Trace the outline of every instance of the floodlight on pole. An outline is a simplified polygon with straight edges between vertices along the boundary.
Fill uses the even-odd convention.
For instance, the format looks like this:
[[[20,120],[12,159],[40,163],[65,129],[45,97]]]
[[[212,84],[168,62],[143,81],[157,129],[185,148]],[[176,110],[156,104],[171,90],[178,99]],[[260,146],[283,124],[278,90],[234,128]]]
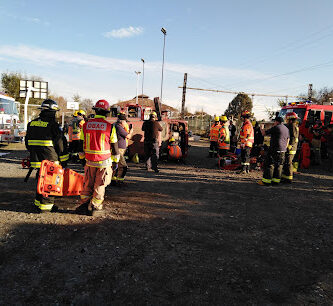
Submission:
[[[136,93],[136,103],[138,106],[138,90],[139,80],[139,76],[141,72],[139,71],[133,71],[136,73],[137,77]]]
[[[143,95],[144,81],[144,67],[145,61],[142,57],[141,59],[142,63],[143,63],[143,67],[142,80],[142,105],[143,103]]]
[[[162,27],[161,30],[162,34],[163,32],[164,38],[163,49],[163,53],[162,70],[161,87],[161,91],[160,98],[161,102],[163,102],[162,98],[163,88],[163,80],[164,66],[165,50],[165,38],[167,33],[165,28]]]

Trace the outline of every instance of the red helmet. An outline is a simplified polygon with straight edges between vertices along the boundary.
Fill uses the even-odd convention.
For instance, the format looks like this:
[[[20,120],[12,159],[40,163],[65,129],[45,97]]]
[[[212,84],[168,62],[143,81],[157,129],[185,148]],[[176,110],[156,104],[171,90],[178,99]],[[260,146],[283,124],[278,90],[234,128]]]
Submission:
[[[99,110],[97,109],[107,111],[109,112],[110,111],[110,107],[109,103],[105,100],[101,99],[103,100],[98,100],[93,108],[95,110]]]
[[[241,117],[250,117],[250,112],[247,110],[246,110],[241,113]]]
[[[286,116],[286,120],[297,119],[298,119],[298,117],[296,113],[294,112],[289,112],[291,113],[287,113]]]

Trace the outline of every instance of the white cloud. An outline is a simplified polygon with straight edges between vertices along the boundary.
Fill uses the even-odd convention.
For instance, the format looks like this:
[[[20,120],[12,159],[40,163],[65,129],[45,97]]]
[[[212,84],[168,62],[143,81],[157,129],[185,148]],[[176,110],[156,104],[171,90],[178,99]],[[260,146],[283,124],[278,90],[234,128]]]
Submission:
[[[134,36],[139,35],[143,33],[143,28],[141,27],[136,27],[130,26],[126,28],[115,29],[105,33],[103,33],[103,36],[107,38],[112,38],[110,37],[117,38],[122,38]]]

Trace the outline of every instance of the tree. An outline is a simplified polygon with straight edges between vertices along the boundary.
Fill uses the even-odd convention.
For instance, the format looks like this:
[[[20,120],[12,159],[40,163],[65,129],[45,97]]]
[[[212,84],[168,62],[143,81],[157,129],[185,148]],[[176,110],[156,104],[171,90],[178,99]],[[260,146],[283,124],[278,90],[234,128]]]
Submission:
[[[82,99],[80,105],[79,103],[79,108],[83,110],[87,113],[87,115],[92,112],[93,103],[92,99],[84,98],[86,99]]]
[[[266,112],[270,120],[272,120],[276,117],[277,113],[276,108],[274,111],[274,108],[267,108],[266,106]],[[286,105],[284,104],[286,104],[284,100],[280,99],[279,98],[276,102],[276,103],[279,108],[279,109],[284,106]]]
[[[81,98],[79,94],[74,94],[72,98],[74,102],[79,102],[80,103],[81,102]]]
[[[54,95],[49,95],[49,98],[57,102],[59,106],[60,110],[60,113],[68,111],[67,110],[67,99],[62,96]]]
[[[247,110],[252,113],[253,104],[251,98],[247,95],[243,93],[239,93],[229,104],[227,110],[226,108],[225,115],[228,117],[232,117],[237,120],[240,120],[241,113],[246,110]]]

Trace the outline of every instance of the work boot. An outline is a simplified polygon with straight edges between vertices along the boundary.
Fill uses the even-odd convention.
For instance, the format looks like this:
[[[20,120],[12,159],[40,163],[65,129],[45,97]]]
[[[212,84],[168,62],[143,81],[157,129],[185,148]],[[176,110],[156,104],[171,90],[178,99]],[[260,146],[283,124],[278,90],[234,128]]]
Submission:
[[[105,210],[104,210],[103,206],[101,206],[98,208],[93,206],[89,212],[89,215],[95,217],[100,217],[104,215],[105,214]]]
[[[263,186],[270,186],[270,184],[265,183],[261,180],[257,182],[258,185]]]
[[[247,173],[246,168],[245,166],[241,166],[243,167],[238,171],[235,173],[240,174],[246,174]]]
[[[89,214],[89,210],[88,209],[89,202],[86,202],[82,204],[75,209],[75,212],[81,215],[87,215]]]

